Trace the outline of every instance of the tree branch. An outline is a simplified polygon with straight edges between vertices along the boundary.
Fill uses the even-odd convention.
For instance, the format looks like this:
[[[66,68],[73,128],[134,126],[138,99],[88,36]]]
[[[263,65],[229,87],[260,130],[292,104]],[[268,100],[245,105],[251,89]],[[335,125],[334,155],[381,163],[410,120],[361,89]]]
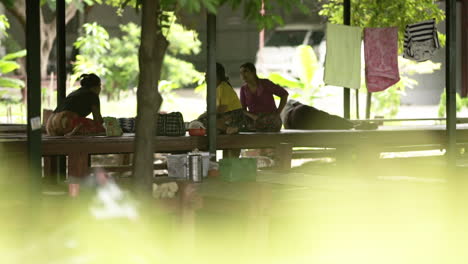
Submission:
[[[3,4],[6,9],[15,17],[16,17],[19,22],[22,26],[25,31],[26,25],[25,0],[16,0],[14,5],[11,7],[6,6],[8,5]]]
[[[25,5],[25,0],[16,0],[14,5],[12,7],[8,7],[8,6],[4,4],[4,6],[19,22],[23,28],[24,30],[26,26]],[[66,11],[65,22],[67,25],[69,21],[75,16],[78,9],[75,3],[73,2],[68,5],[67,4]],[[55,23],[55,17],[54,20],[50,23]]]
[[[69,24],[67,23],[75,16],[78,9],[75,3],[73,2],[72,2],[66,7],[65,24]]]

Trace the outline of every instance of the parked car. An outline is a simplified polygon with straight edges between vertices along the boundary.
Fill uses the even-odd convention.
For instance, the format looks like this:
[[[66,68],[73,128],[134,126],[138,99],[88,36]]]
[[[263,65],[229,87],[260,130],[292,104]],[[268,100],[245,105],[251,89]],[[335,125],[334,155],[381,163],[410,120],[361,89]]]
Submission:
[[[267,76],[271,73],[275,72],[287,76],[295,78],[299,78],[299,66],[300,68],[299,58],[297,52],[297,47],[301,45],[311,45],[316,53],[319,63],[323,63],[325,55],[325,26],[318,24],[291,24],[275,29],[266,41],[264,47],[257,52],[256,63],[257,73],[264,76]]]

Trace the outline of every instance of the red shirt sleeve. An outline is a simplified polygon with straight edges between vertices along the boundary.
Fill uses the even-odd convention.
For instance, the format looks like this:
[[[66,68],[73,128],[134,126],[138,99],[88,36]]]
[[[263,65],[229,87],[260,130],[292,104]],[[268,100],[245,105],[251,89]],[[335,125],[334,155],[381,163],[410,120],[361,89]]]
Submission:
[[[273,94],[280,97],[289,95],[289,93],[282,87],[278,85],[267,79],[264,79],[265,83],[265,87],[267,87],[270,91]]]
[[[240,92],[240,100],[242,107],[242,108],[246,109],[247,108],[246,104],[245,91],[246,88],[245,85],[241,87]]]

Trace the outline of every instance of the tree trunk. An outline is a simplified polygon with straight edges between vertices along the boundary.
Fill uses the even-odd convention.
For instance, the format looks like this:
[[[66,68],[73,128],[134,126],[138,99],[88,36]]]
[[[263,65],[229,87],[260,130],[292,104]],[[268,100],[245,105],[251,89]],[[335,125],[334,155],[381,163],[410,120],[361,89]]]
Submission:
[[[142,5],[141,42],[139,50],[139,67],[140,71],[137,95],[137,110],[136,127],[133,175],[135,179],[135,189],[141,194],[145,194],[150,192],[152,187],[154,154],[154,138],[157,113],[162,102],[162,98],[158,91],[158,85],[163,59],[168,43],[162,32],[158,22],[159,14],[159,0],[143,0]]]
[[[48,24],[44,23],[44,19],[42,15],[41,17],[41,35],[40,46],[41,56],[40,60],[41,66],[40,71],[41,69],[41,79],[43,79],[47,78],[47,71],[48,61],[56,36],[56,26],[55,19],[53,24]]]
[[[41,37],[40,41],[41,57],[41,78],[43,79],[47,77],[47,69],[48,61],[56,36],[56,18],[52,19],[49,23],[45,23],[43,12],[41,12],[41,16],[40,20],[41,26]],[[13,7],[5,6],[10,13],[17,18],[19,22],[22,26],[24,31],[26,25],[25,8],[25,0],[15,0]],[[66,10],[65,21],[66,25],[76,14],[77,10],[77,6],[73,3],[68,4]],[[20,61],[21,67],[20,72],[25,75],[25,59]]]

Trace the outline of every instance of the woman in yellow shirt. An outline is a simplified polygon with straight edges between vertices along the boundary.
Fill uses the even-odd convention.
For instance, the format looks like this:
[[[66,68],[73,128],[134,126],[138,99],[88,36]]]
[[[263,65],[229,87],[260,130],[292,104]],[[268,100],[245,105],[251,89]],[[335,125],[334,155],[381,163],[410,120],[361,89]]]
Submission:
[[[238,96],[229,82],[229,78],[226,76],[224,67],[220,63],[216,63],[217,88],[216,93],[217,119],[217,128],[219,133],[224,134],[233,134],[239,132],[245,125],[244,112]],[[200,121],[207,127],[207,117],[206,112],[197,119]]]
[[[227,77],[225,76],[225,72],[224,68],[221,64],[217,63],[216,66],[217,80],[216,101],[217,109],[217,113],[224,113],[243,108],[242,107],[239,98],[233,88],[230,84]]]

